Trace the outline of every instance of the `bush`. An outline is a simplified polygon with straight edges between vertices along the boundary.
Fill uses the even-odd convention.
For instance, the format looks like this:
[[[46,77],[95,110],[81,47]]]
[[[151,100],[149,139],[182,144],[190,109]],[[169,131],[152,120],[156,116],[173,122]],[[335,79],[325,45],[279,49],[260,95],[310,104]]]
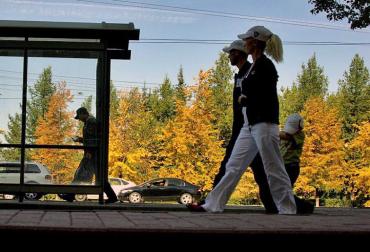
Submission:
[[[327,198],[325,199],[324,200],[324,206],[327,207],[350,207],[352,206],[351,201],[347,199],[333,198]]]

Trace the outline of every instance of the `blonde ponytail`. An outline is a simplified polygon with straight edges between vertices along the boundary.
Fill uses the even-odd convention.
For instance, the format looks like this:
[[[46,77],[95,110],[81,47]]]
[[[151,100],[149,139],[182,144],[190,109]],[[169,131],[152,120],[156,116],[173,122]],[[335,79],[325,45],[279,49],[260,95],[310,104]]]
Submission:
[[[283,51],[282,42],[280,38],[276,35],[274,34],[273,33],[271,37],[266,43],[266,47],[265,51],[267,55],[271,56],[277,63],[279,63],[283,61]]]

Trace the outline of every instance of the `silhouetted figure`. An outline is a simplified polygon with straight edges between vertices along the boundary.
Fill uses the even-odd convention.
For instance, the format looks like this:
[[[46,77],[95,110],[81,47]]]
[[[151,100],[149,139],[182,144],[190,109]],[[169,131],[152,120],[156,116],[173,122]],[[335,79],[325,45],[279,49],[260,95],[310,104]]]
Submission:
[[[84,122],[83,131],[83,137],[73,137],[73,141],[82,143],[84,146],[84,155],[74,175],[72,182],[72,184],[91,184],[98,171],[97,168],[97,148],[96,150],[98,136],[97,127],[97,122],[95,118],[91,116],[85,107],[80,107],[82,108],[77,109],[75,119]],[[104,183],[104,191],[108,198],[104,203],[113,203],[118,201],[117,197],[115,193],[109,183],[107,179]],[[61,198],[71,202],[75,199],[75,194],[68,193],[59,195]]]

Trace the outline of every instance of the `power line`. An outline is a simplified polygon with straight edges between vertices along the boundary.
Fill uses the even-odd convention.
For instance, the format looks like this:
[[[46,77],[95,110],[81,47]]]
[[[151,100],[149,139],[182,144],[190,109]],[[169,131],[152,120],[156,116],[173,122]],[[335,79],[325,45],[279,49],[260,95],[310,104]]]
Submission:
[[[142,81],[143,82],[138,81],[118,80],[112,80],[110,81],[121,83],[137,84],[148,85],[155,85],[157,86],[163,84],[161,83],[150,82]],[[53,77],[63,78],[72,79],[91,80],[97,81],[96,80],[95,78],[80,77],[74,76],[57,75],[53,75]],[[10,79],[22,80],[23,78],[22,77],[8,76],[0,75],[0,77]],[[92,82],[91,83],[87,82],[79,82],[73,81],[73,83],[78,84],[95,86],[97,84]],[[24,73],[20,71],[15,71],[0,69],[0,72],[4,72],[22,74]],[[28,78],[28,80],[35,81],[39,80],[38,79],[34,78]],[[38,73],[30,73],[30,72],[27,74],[36,75],[41,75]],[[124,85],[119,85],[115,84],[115,86],[122,86]],[[55,81],[62,81],[57,79],[56,79]],[[61,79],[64,80],[66,79]]]
[[[370,31],[364,30],[352,30],[349,28],[341,26],[310,22],[305,21],[288,19],[267,17],[262,17],[245,15],[237,13],[215,11],[203,9],[189,8],[182,7],[169,5],[157,4],[145,3],[134,1],[112,0],[112,1],[120,3],[110,3],[98,1],[86,0],[75,0],[79,2],[91,3],[114,6],[127,7],[132,7],[153,10],[159,10],[180,13],[186,13],[211,16],[229,18],[259,21],[278,23],[297,26],[317,28],[327,29],[340,30],[355,32],[370,33]]]
[[[18,98],[16,97],[10,97],[12,98],[7,97],[3,98],[4,97],[0,97],[0,100],[22,100],[22,97]],[[82,100],[87,98],[89,97],[76,97],[72,99],[72,101],[75,100]]]
[[[218,45],[222,45],[227,44],[232,42],[232,40],[201,40],[181,39],[142,39],[139,41],[133,41],[130,43],[155,44],[204,44],[208,45],[211,44]],[[283,41],[284,46],[285,45],[296,45],[298,46],[303,45],[308,46],[306,45],[317,46],[370,46],[370,42],[337,42],[321,41],[323,42],[317,41],[318,42],[312,41]]]

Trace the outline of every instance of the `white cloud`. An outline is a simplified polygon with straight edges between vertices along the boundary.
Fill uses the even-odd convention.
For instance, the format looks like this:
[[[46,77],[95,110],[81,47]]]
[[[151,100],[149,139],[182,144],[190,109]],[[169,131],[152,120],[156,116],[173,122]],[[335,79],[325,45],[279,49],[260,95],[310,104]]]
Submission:
[[[109,22],[122,22],[122,20],[129,22],[135,22],[139,21],[178,24],[189,24],[195,22],[196,19],[194,15],[183,13],[175,13],[170,11],[150,9],[144,9],[136,7],[126,6],[119,4],[110,2],[103,2],[99,0],[83,3],[84,2],[60,1],[30,0],[0,0],[0,2],[3,7],[7,5],[3,10],[8,12],[12,9],[22,15],[22,19],[45,20],[46,18],[63,19],[66,21],[78,19],[89,21],[103,20]],[[0,10],[1,15],[2,10]]]

